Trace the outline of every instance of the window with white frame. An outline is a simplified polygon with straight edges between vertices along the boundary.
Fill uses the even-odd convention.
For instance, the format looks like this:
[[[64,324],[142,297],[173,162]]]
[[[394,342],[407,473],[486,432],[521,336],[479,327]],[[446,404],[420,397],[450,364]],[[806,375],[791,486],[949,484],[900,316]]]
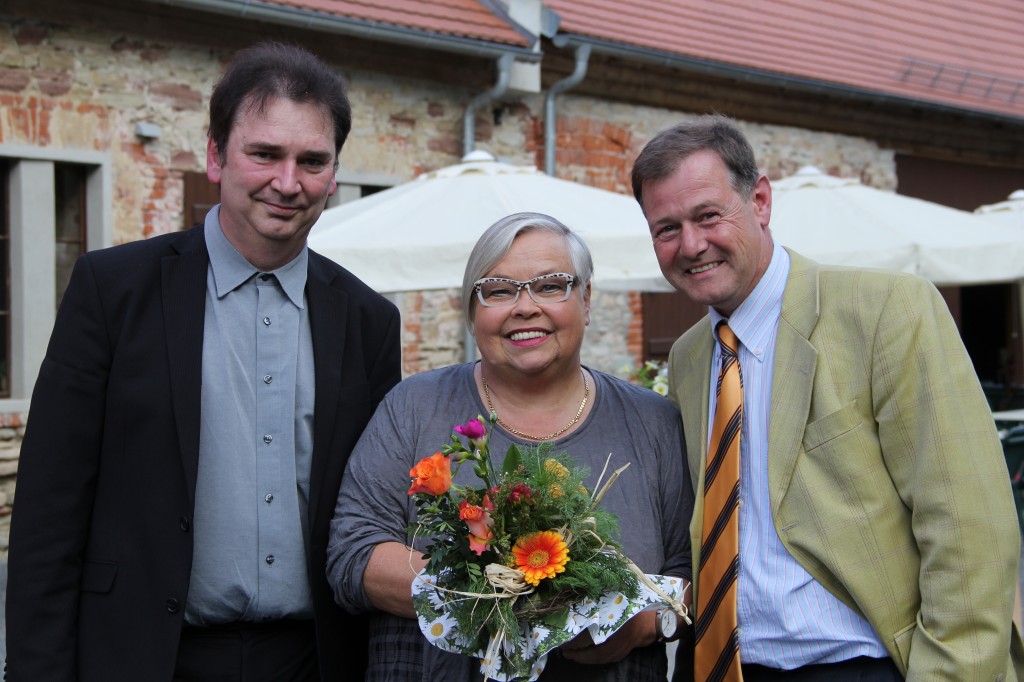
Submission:
[[[52,329],[57,307],[68,282],[76,258],[87,250],[111,245],[111,197],[109,156],[101,153],[0,145],[0,267],[3,271],[0,287],[0,411],[25,411]]]

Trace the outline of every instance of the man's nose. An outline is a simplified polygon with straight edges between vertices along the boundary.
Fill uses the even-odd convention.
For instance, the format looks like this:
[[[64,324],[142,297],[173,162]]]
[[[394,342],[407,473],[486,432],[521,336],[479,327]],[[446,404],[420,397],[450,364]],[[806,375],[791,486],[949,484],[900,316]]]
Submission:
[[[707,250],[707,240],[703,230],[695,226],[688,224],[684,224],[680,230],[679,251],[680,255],[685,258],[693,260],[698,258]]]
[[[298,193],[301,189],[297,164],[294,160],[285,159],[278,164],[274,178],[272,182],[272,188],[276,191],[284,195],[293,195]]]

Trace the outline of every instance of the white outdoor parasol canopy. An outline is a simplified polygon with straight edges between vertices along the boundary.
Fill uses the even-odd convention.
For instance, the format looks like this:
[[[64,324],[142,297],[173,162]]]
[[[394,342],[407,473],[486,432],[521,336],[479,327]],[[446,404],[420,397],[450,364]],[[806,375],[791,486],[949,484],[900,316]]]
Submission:
[[[467,258],[479,235],[493,222],[513,212],[532,211],[550,214],[583,236],[595,260],[595,286],[602,290],[672,291],[657,265],[644,216],[633,198],[546,176],[533,167],[519,167],[495,161],[489,154],[476,150],[459,164],[421,175],[415,180],[324,212],[309,236],[310,247],[346,267],[380,293],[460,287]],[[1024,216],[995,206],[1024,204],[1024,198],[1014,194],[1009,201],[971,213],[861,185],[860,181],[826,175],[808,166],[792,176],[773,182],[772,232],[780,243],[822,263],[891,269],[917,273],[938,285],[978,284],[1024,279],[1024,230],[993,218],[1004,213]]]
[[[1010,194],[1007,200],[993,204],[980,206],[973,212],[990,221],[1024,231],[1024,189],[1018,189]]]
[[[634,198],[551,177],[532,167],[520,167],[498,162],[486,152],[476,151],[466,156],[461,164],[426,173],[412,181],[324,212],[310,233],[309,247],[342,265],[380,293],[460,287],[469,253],[483,231],[498,219],[522,210],[549,214],[580,234],[590,249],[595,262],[594,283],[601,290],[671,291],[656,262],[645,218]]]
[[[771,228],[779,242],[821,262],[833,264],[884,268],[916,273],[939,285],[975,284],[1011,281],[1024,277],[1024,231],[986,220],[979,215],[865,186],[857,180],[829,176],[812,167],[805,167],[796,174],[772,183],[773,201]]]

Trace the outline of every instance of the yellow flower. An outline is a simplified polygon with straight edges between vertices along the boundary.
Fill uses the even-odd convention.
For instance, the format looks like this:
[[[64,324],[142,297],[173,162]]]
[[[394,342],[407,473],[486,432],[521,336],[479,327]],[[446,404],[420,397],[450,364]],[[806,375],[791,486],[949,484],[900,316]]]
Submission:
[[[564,465],[557,461],[549,458],[544,462],[544,469],[549,473],[559,480],[563,480],[569,477],[570,473],[568,469]]]
[[[545,471],[558,480],[566,480],[570,475],[570,471],[562,464],[556,460],[550,458],[545,461],[544,466]],[[552,499],[556,499],[562,496],[564,491],[561,485],[557,483],[553,483],[548,486],[548,491]]]
[[[512,549],[517,563],[516,567],[524,573],[525,581],[537,587],[541,579],[552,578],[565,570],[565,565],[569,560],[567,547],[560,534],[553,531],[539,531],[519,538]]]

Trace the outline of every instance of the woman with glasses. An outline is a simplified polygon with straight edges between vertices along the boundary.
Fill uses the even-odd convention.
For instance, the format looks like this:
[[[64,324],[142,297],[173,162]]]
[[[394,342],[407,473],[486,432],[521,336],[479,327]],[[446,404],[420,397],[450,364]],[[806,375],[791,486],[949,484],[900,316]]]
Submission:
[[[610,489],[601,506],[619,516],[622,550],[645,572],[690,578],[689,524],[694,496],[685,463],[683,435],[677,410],[661,396],[580,364],[585,329],[590,321],[592,258],[581,238],[555,219],[538,213],[518,213],[500,220],[483,233],[469,257],[462,289],[462,307],[481,357],[480,361],[426,372],[404,380],[385,398],[352,454],[340,492],[328,548],[328,576],[341,606],[352,613],[370,613],[371,635],[367,680],[459,681],[480,679],[479,661],[433,648],[419,631],[410,595],[413,577],[425,564],[420,540],[410,549],[407,529],[417,510],[407,491],[410,467],[448,441],[454,424],[494,412],[498,416],[489,447],[498,467],[510,444],[550,443],[590,469],[593,486],[610,452],[613,467],[631,465]],[[654,611],[640,613],[599,647],[582,635],[549,658],[542,680],[662,682],[667,678],[664,642],[681,629],[662,625]],[[467,467],[454,482],[461,484],[476,483]]]

